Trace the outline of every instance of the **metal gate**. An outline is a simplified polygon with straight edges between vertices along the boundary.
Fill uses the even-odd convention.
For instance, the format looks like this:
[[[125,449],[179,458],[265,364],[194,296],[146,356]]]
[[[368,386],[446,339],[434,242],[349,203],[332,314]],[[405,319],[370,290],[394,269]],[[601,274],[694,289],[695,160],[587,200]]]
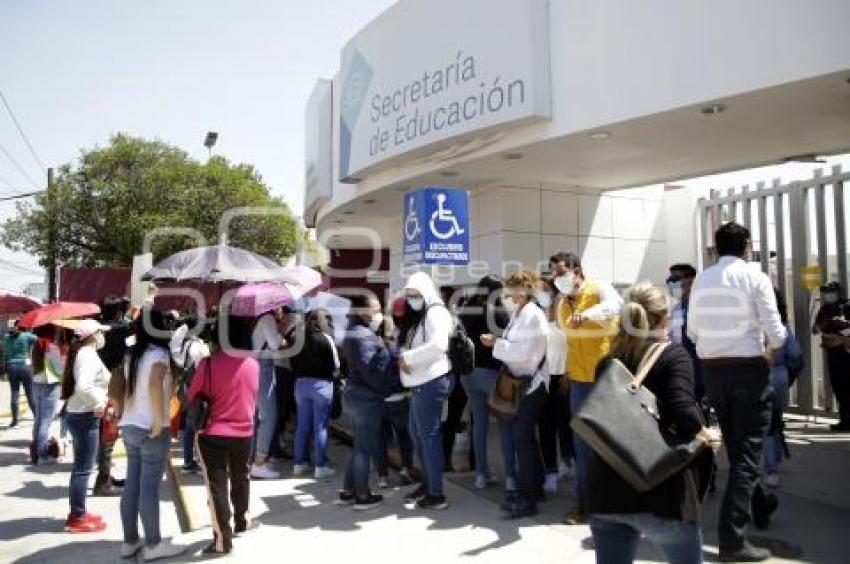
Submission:
[[[812,335],[813,316],[819,304],[818,291],[810,292],[804,285],[804,267],[820,266],[821,284],[831,281],[839,281],[846,295],[848,288],[846,229],[847,202],[844,188],[850,177],[850,172],[844,172],[836,165],[828,176],[818,169],[811,179],[782,185],[778,179],[769,187],[760,182],[753,190],[748,186],[729,189],[726,194],[713,191],[711,199],[701,199],[699,203],[699,242],[702,253],[700,265],[702,269],[716,262],[712,233],[725,221],[735,221],[749,228],[753,236],[754,259],[759,261],[764,272],[770,274],[788,304],[789,321],[806,354],[806,367],[791,395],[791,411],[811,415],[822,415],[833,411],[834,400],[824,366],[824,357],[818,337]]]

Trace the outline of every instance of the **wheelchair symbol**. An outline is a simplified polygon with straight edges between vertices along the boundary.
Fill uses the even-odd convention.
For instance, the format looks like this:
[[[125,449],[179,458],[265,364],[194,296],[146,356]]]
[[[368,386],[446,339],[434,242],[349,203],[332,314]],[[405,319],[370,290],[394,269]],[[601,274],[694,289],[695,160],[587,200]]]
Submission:
[[[441,193],[436,195],[438,208],[433,213],[430,218],[429,227],[433,235],[439,239],[448,239],[454,236],[463,234],[466,231],[460,227],[458,220],[453,211],[444,206],[448,198],[446,194]],[[437,230],[437,223],[446,224],[447,230]]]
[[[406,239],[412,242],[421,231],[419,224],[417,215],[414,208],[415,199],[410,196],[409,203],[409,211],[405,223],[405,227],[404,227]]]

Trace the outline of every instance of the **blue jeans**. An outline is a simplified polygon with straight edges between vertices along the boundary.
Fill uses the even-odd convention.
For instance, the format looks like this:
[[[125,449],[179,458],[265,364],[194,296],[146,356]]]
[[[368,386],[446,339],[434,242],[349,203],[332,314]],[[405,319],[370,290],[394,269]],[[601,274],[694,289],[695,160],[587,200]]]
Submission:
[[[702,548],[702,534],[698,523],[684,522],[672,519],[661,518],[647,513],[639,514],[609,514],[592,516],[590,526],[595,543],[596,559],[597,564],[629,564],[633,562],[642,534],[655,546],[662,552],[667,562],[671,564],[699,564],[703,563]]]
[[[588,469],[590,450],[588,446],[574,432],[573,437],[576,466],[576,474],[578,491],[583,508],[584,507],[587,493],[586,490],[588,482]],[[577,414],[580,408],[593,389],[593,383],[571,381],[570,386],[570,408],[573,415]]]
[[[384,477],[388,475],[388,444],[394,430],[403,468],[409,469],[413,464],[413,445],[409,430],[410,410],[410,399],[404,399],[399,401],[387,402],[382,402],[381,428],[378,437],[378,444],[375,459],[378,475]]]
[[[295,396],[297,408],[297,418],[294,445],[294,464],[306,464],[308,460],[308,447],[310,432],[312,428],[315,444],[315,467],[325,467],[327,462],[327,446],[329,418],[333,392],[333,384],[330,380],[302,377],[297,379],[295,387]]]
[[[11,390],[11,408],[12,422],[17,423],[19,419],[19,398],[21,385],[23,386],[25,395],[32,412],[34,403],[33,396],[31,367],[22,362],[8,362],[8,373],[9,383]]]
[[[772,403],[771,416],[771,422],[764,446],[764,466],[766,473],[771,474],[777,473],[783,456],[782,435],[782,421],[783,411],[788,402],[788,372],[787,367],[779,365],[771,368],[770,379],[770,391]]]
[[[475,368],[471,374],[461,377],[461,383],[467,393],[472,417],[472,438],[475,457],[476,473],[487,478],[491,477],[488,454],[488,438],[490,418],[488,399],[496,383],[498,371],[494,369],[484,368]],[[517,476],[516,451],[512,423],[499,422],[502,458],[505,475],[515,480]]]
[[[256,445],[255,449],[258,456],[268,456],[273,439],[274,441],[277,422],[277,398],[275,390],[275,372],[273,358],[263,358],[259,360],[260,366],[260,373],[257,397],[258,421],[256,436]]]
[[[73,467],[70,479],[69,490],[70,512],[73,517],[82,517],[86,512],[86,497],[89,479],[95,460],[99,444],[99,425],[100,421],[92,412],[82,413],[74,413],[68,412],[65,417],[67,425],[73,439]]]
[[[453,385],[452,375],[448,373],[412,389],[412,396],[410,408],[410,428],[415,450],[419,457],[425,485],[430,495],[437,496],[444,496],[443,481],[443,471],[445,462],[442,444],[441,423],[443,405],[452,391]]]
[[[33,408],[35,416],[35,423],[33,429],[33,441],[36,447],[35,452],[39,461],[48,458],[48,437],[49,427],[56,413],[56,409],[60,393],[60,385],[57,383],[50,384],[33,382]]]
[[[353,419],[354,447],[347,464],[344,481],[344,490],[354,492],[359,499],[364,498],[370,494],[369,479],[371,458],[377,454],[378,438],[380,434],[383,405],[383,397],[373,392],[364,386],[350,383],[346,388],[343,395],[343,408]]]
[[[184,466],[193,466],[197,464],[195,457],[195,432],[192,419],[187,405],[183,412],[183,426],[182,449]]]
[[[159,511],[159,490],[166,464],[170,443],[170,434],[166,428],[158,437],[153,439],[148,437],[149,430],[133,426],[122,427],[122,435],[127,455],[127,471],[125,484],[121,497],[120,507],[125,543],[133,544],[139,540],[138,521],[140,516],[145,535],[145,544],[149,547],[155,546],[161,542]]]

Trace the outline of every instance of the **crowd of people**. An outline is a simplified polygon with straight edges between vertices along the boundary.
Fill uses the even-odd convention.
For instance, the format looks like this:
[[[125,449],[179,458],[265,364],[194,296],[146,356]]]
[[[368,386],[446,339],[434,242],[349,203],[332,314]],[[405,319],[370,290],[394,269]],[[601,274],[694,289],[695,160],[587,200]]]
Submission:
[[[443,474],[452,470],[455,437],[468,402],[469,461],[476,489],[503,488],[505,513],[510,519],[534,516],[565,474],[573,475],[575,505],[565,516],[566,524],[590,524],[599,563],[633,562],[640,537],[648,538],[670,562],[702,562],[700,507],[717,471],[712,457],[723,442],[730,467],[718,524],[722,561],[760,561],[771,554],[746,540],[749,522],[765,527],[777,505],[780,463],[783,456],[782,415],[790,386],[802,368],[803,354],[788,327],[784,303],[767,275],[746,263],[752,251],[749,230],[730,222],[714,235],[720,261],[700,274],[688,264],[672,265],[666,287],[639,284],[620,294],[613,286],[589,277],[576,253],[554,254],[545,273],[525,269],[503,278],[487,276],[472,288],[451,292],[437,287],[428,273],[413,273],[397,300],[384,305],[373,295],[352,295],[343,339],[335,338],[334,317],[325,308],[304,312],[284,307],[249,320],[220,311],[204,322],[146,308],[131,316],[126,300],[108,300],[100,320],[64,321],[38,328],[34,334],[14,328],[5,339],[6,364],[12,385],[13,425],[18,423],[18,387],[22,384],[35,416],[31,457],[33,464],[48,464],[60,457],[68,434],[73,448],[66,529],[76,533],[104,531],[108,523],[85,509],[89,477],[98,462],[94,495],[120,495],[124,558],[142,552],[145,561],[173,556],[185,549],[162,538],[159,528],[159,490],[173,433],[182,428],[183,472],[201,474],[208,486],[214,535],[205,554],[230,553],[234,537],[254,527],[249,511],[250,480],[277,480],[285,476],[283,459],[292,459],[291,475],[329,481],[336,477],[327,453],[330,420],[342,416],[353,436],[353,447],[342,471],[339,504],[364,512],[385,503],[378,491],[389,486],[388,444],[397,443],[401,465],[395,483],[410,488],[403,500],[421,511],[445,510],[449,505]],[[650,491],[639,490],[569,425],[587,401],[600,401],[596,379],[604,377],[614,359],[635,375],[646,366],[643,386],[658,398],[660,428],[674,441],[698,441],[707,448]],[[840,287],[829,285],[814,330],[822,333],[841,416],[835,430],[848,430],[850,402],[846,390],[850,326]],[[116,427],[127,450],[127,475],[122,482],[109,475]],[[489,433],[499,433],[501,476],[492,470]],[[54,438],[49,429],[59,413],[63,431]]]

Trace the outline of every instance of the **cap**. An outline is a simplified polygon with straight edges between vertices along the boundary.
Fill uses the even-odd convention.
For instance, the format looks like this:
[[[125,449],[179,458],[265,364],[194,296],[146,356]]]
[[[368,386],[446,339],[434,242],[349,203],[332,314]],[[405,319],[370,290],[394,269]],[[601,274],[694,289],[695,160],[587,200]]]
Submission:
[[[107,325],[103,325],[97,321],[92,319],[85,319],[80,321],[74,331],[75,336],[81,339],[85,339],[99,331],[108,331],[111,327]]]

